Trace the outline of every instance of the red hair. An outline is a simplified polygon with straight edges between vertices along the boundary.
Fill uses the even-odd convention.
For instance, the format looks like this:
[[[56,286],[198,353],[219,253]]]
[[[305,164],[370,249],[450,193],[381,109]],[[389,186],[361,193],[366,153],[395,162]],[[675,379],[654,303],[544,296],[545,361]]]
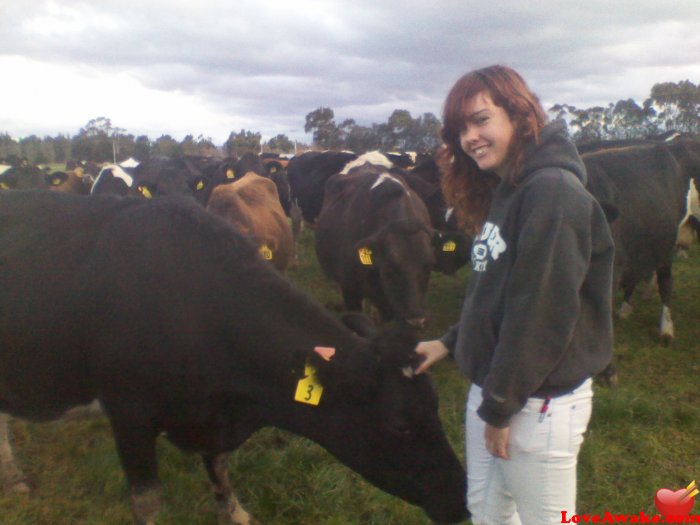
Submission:
[[[490,206],[492,190],[498,182],[497,176],[480,170],[472,159],[460,147],[460,134],[464,130],[466,116],[464,112],[465,104],[480,92],[487,92],[495,105],[504,109],[513,123],[515,128],[508,153],[512,169],[506,177],[507,181],[515,185],[519,182],[520,169],[523,164],[525,147],[529,142],[539,142],[539,133],[546,122],[546,114],[536,96],[517,72],[507,66],[495,65],[465,74],[457,81],[448,94],[444,104],[442,138],[445,146],[438,151],[437,160],[442,172],[442,186],[447,203],[453,206],[463,227],[472,234],[478,232],[486,218]]]

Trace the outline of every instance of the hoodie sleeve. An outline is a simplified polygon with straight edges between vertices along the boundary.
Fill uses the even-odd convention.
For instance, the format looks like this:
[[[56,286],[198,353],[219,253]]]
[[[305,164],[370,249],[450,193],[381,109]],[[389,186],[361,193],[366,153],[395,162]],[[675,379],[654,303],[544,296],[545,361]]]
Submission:
[[[445,334],[441,337],[439,339],[447,348],[450,356],[454,357],[454,355],[459,328],[459,323],[451,326]]]
[[[591,254],[590,227],[592,205],[579,182],[572,183],[567,172],[555,168],[542,171],[527,184],[517,220],[519,232],[514,240],[516,255],[511,267],[506,287],[504,314],[490,368],[483,383],[484,400],[478,411],[479,416],[490,425],[501,428],[508,425],[510,417],[521,410],[527,400],[542,384],[563,356],[571,340],[580,312],[580,290],[588,269]]]

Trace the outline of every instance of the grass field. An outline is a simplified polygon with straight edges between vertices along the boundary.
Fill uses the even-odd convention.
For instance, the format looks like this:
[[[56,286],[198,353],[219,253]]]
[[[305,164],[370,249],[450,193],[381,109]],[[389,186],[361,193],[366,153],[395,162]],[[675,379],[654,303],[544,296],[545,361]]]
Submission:
[[[677,260],[674,314],[677,339],[671,347],[659,345],[656,334],[660,305],[658,297],[636,299],[637,311],[628,321],[616,321],[616,354],[620,384],[615,388],[595,387],[594,412],[580,457],[579,513],[655,513],[654,494],[659,488],[680,489],[694,479],[700,480],[700,404],[697,399],[700,373],[700,246],[694,246],[688,259]],[[257,433],[231,457],[231,478],[243,503],[264,525],[416,525],[430,523],[422,511],[370,486],[315,444],[273,428]],[[81,422],[33,424],[14,420],[12,428],[18,456],[32,482],[33,493],[20,496],[0,495],[0,524],[63,525],[90,524],[129,524],[131,519],[127,490],[106,419],[100,418]],[[164,506],[159,524],[216,524],[215,506],[201,462],[196,456],[184,454],[162,439],[158,445],[161,477],[164,487]],[[452,362],[441,362],[431,372],[440,394],[441,416],[449,438],[459,457],[463,458],[463,406],[467,385]],[[464,269],[455,278],[434,274],[428,298],[432,319],[424,338],[438,336],[456,320],[468,274]],[[305,231],[301,248],[301,264],[289,272],[289,277],[325,303],[339,304],[340,298],[334,286],[320,275],[314,254],[311,234]],[[700,514],[700,503],[695,503],[694,514]]]

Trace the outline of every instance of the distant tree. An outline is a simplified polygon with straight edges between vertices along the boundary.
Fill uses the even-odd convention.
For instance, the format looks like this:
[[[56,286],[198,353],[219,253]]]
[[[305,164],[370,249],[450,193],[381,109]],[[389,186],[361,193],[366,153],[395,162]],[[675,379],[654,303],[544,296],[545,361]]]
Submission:
[[[8,133],[2,133],[0,136],[0,159],[4,159],[4,161],[10,163],[10,159],[17,159],[21,158],[21,150],[18,141],[14,140]]]
[[[608,134],[611,139],[619,139],[640,138],[655,134],[657,130],[657,124],[655,120],[655,110],[649,105],[645,104],[644,107],[640,107],[633,99],[619,100],[614,106],[610,105],[611,113],[609,120]]]
[[[47,137],[43,140],[50,143],[54,153],[54,162],[59,163],[65,163],[71,159],[71,138],[67,135],[58,135],[55,137]]]
[[[136,138],[131,134],[122,133],[113,137],[113,143],[115,147],[116,159],[117,162],[121,162],[131,157],[135,157],[136,145]]]
[[[361,154],[370,151],[380,149],[380,141],[376,124],[372,127],[365,127],[356,125],[345,135],[345,148],[356,153]]]
[[[141,161],[147,160],[151,155],[152,146],[149,138],[145,135],[141,135],[136,138],[134,146],[134,150],[132,155],[136,160]]]
[[[35,135],[31,135],[23,138],[19,141],[21,156],[33,164],[45,164],[53,161],[52,151],[50,157],[45,150],[42,139]]]
[[[220,152],[210,137],[206,137],[200,134],[196,140],[198,155],[207,156],[218,156]]]
[[[306,119],[304,129],[306,133],[313,132],[313,142],[318,146],[325,149],[333,149],[341,147],[340,133],[338,127],[334,121],[334,111],[330,108],[324,107],[320,107],[306,115]]]
[[[161,135],[153,144],[152,149],[152,156],[164,156],[172,158],[182,156],[183,153],[181,144],[174,139],[169,135]]]
[[[405,151],[408,144],[414,131],[415,123],[409,111],[401,109],[395,109],[389,117],[385,128],[385,135],[383,138],[383,148],[387,151],[394,150]]]
[[[114,131],[110,119],[103,117],[99,117],[89,121],[85,127],[80,129],[79,133],[72,139],[72,150],[73,156],[79,160],[85,160],[99,162],[108,162],[113,160],[114,154],[114,148],[113,139]]]
[[[198,146],[194,139],[193,135],[186,135],[180,144],[182,151],[183,155],[198,155]]]
[[[270,150],[277,152],[284,153],[289,153],[294,151],[295,144],[284,134],[278,134],[277,136],[270,139],[267,144]]]
[[[244,128],[238,133],[231,132],[227,140],[224,145],[224,150],[227,155],[240,157],[247,152],[258,153],[261,151],[262,137],[259,132],[246,131]]]
[[[673,129],[689,133],[700,133],[700,87],[687,80],[676,83],[670,82],[655,84],[652,88],[648,104],[656,109],[660,128],[667,130]]]
[[[417,118],[414,126],[414,130],[406,147],[408,151],[429,152],[433,152],[441,145],[442,141],[440,133],[442,125],[439,119],[433,113],[424,113],[422,116]]]

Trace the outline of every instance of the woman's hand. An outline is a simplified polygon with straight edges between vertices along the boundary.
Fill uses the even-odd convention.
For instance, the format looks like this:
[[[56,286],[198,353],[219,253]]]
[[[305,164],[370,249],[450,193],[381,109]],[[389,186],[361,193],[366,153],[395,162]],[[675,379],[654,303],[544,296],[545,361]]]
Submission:
[[[425,358],[415,371],[417,375],[426,371],[436,362],[447,356],[449,352],[446,346],[439,340],[431,340],[429,341],[423,341],[418,344],[415,349],[416,353],[417,353]]]
[[[485,427],[484,435],[486,448],[493,456],[502,458],[503,459],[510,459],[508,452],[509,431],[509,427],[497,428],[492,426],[487,423]]]

